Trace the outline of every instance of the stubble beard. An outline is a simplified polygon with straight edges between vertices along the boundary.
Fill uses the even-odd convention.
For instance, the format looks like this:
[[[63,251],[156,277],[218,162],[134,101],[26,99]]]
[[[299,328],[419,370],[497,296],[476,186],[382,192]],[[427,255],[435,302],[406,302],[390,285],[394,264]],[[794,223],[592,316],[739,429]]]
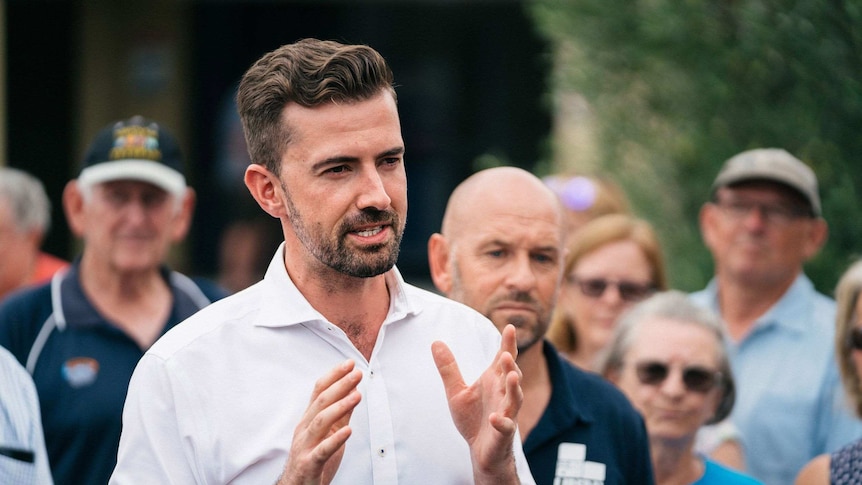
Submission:
[[[494,323],[500,332],[508,324],[512,324],[516,329],[516,344],[519,354],[542,341],[550,323],[550,312],[546,311],[544,306],[538,302],[528,294],[523,292],[515,292],[502,296],[497,296],[486,302],[484,308],[474,308]],[[514,301],[533,304],[537,310],[535,319],[529,319],[519,315],[510,315],[503,321],[499,321],[492,318],[493,310],[500,301]],[[454,263],[452,273],[452,289],[450,293],[452,299],[469,305],[470,299],[462,280],[458,265]]]
[[[296,207],[283,183],[282,187],[286,197],[288,213],[293,230],[302,245],[321,263],[339,273],[352,277],[367,278],[383,274],[394,266],[398,258],[404,228],[397,213],[391,210],[383,211],[372,209],[365,209],[358,215],[343,221],[336,230],[337,238],[334,242],[326,238],[323,229],[319,224],[309,227]],[[353,227],[374,223],[388,224],[393,231],[394,237],[386,243],[352,249],[347,246],[348,235]]]

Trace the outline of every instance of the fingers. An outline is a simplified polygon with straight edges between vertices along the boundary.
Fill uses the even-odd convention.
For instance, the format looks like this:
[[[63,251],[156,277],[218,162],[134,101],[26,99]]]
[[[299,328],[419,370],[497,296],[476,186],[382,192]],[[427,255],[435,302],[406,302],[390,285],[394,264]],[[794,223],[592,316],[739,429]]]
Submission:
[[[447,397],[451,397],[465,386],[465,384],[454,356],[448,346],[439,340],[432,343],[432,354],[439,373],[442,378]]]
[[[344,446],[352,431],[349,425],[350,415],[361,400],[361,396],[357,388],[363,373],[354,367],[353,361],[348,360],[334,368],[316,382],[309,405],[294,432],[294,436],[285,469],[285,478],[316,481],[327,468],[337,469]]]
[[[507,324],[502,331],[502,336],[500,352],[506,352],[511,354],[512,358],[516,360],[518,353],[516,339],[516,330],[514,326],[510,324]]]

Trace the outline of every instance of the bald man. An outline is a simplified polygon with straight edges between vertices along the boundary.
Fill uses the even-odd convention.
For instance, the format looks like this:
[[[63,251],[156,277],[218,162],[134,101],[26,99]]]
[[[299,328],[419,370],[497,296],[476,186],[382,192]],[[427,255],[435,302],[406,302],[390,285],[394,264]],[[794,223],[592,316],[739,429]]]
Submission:
[[[517,329],[518,365],[522,372],[523,405],[518,416],[518,425],[526,456],[537,484],[567,483],[614,484],[652,484],[653,480],[645,428],[641,418],[622,394],[612,385],[597,375],[580,370],[563,359],[544,337],[549,325],[562,275],[564,257],[562,212],[555,194],[531,173],[514,167],[498,167],[478,172],[459,185],[451,195],[444,215],[441,232],[432,235],[428,242],[429,261],[433,282],[442,293],[481,312],[501,330],[509,323]]]

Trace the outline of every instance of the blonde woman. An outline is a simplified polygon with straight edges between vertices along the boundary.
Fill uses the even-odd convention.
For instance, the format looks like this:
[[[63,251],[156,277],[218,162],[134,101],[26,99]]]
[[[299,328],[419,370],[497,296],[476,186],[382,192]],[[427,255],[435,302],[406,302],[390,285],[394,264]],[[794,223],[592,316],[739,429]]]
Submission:
[[[857,416],[862,417],[862,301],[859,297],[862,292],[862,261],[857,261],[843,274],[836,288],[836,333],[835,337],[836,353],[843,386]],[[796,479],[796,485],[849,485],[862,484],[862,438],[830,454],[823,454],[811,460],[800,472]]]
[[[668,286],[663,257],[658,239],[651,225],[646,221],[622,214],[612,214],[599,217],[587,223],[569,243],[558,304],[547,337],[560,352],[575,364],[585,369],[594,370],[594,359],[610,340],[617,319],[629,307],[659,290],[665,290]]]

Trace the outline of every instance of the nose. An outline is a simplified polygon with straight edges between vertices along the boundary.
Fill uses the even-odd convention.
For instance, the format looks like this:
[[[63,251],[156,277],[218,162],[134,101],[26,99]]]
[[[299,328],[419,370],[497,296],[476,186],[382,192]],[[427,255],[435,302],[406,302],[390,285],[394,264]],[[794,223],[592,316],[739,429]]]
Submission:
[[[386,187],[383,179],[376,169],[373,168],[366,171],[366,175],[360,179],[360,193],[357,199],[357,208],[361,210],[371,208],[382,211],[388,208],[391,203],[391,199],[386,190]]]
[[[514,289],[522,291],[528,291],[534,288],[536,284],[536,277],[529,254],[518,254],[512,261],[507,277],[506,282],[510,289]]]
[[[660,387],[661,392],[670,397],[678,397],[684,395],[686,391],[682,378],[682,372],[678,369],[673,368],[669,370],[669,374],[662,383]]]
[[[608,284],[605,290],[602,294],[599,299],[609,305],[618,305],[624,303],[624,301],[621,296],[620,291],[618,284]]]
[[[767,221],[766,213],[764,207],[759,205],[753,205],[744,218],[744,222],[745,226],[751,229],[758,229],[762,228],[766,225]]]
[[[131,223],[138,224],[144,221],[147,216],[147,209],[144,201],[137,197],[132,197],[123,208],[125,213],[126,219]]]

